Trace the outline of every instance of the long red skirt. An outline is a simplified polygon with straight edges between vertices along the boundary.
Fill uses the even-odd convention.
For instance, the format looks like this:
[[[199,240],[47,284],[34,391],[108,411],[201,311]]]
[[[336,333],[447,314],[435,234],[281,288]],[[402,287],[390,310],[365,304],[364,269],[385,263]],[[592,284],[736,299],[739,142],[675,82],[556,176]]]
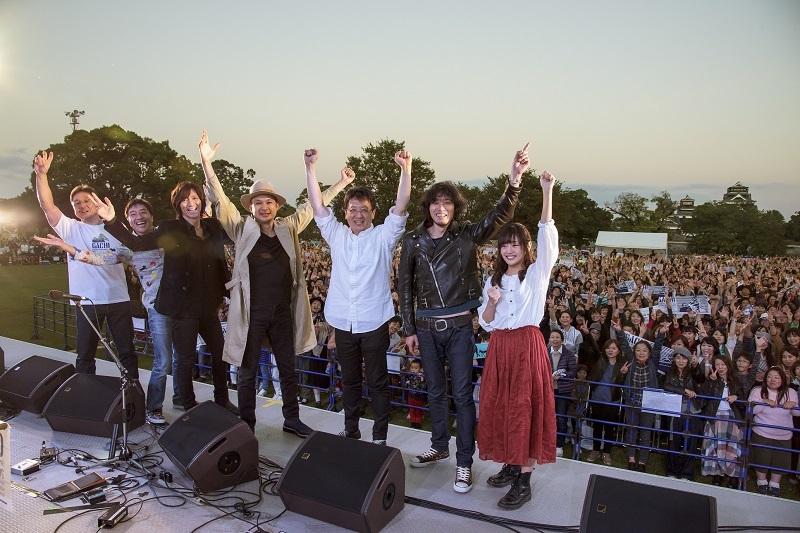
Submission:
[[[556,419],[554,394],[548,353],[541,333],[536,326],[527,326],[511,330],[495,330],[491,333],[480,390],[480,411],[478,423],[478,437],[479,459],[508,464],[528,466],[555,462],[556,436]]]

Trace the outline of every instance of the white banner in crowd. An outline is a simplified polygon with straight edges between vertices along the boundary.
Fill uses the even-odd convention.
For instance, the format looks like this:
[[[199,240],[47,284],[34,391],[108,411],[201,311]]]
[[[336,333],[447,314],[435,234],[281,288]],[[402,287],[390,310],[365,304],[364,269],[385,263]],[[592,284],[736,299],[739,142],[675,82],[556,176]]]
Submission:
[[[642,293],[644,297],[648,297],[651,295],[665,296],[669,294],[669,286],[652,286],[646,285],[642,287]]]
[[[664,266],[665,265],[658,263],[654,263],[656,264],[645,264],[643,268],[645,272],[646,271],[659,270],[663,270]]]
[[[624,294],[633,293],[636,289],[636,285],[635,281],[631,280],[627,280],[619,283],[617,287],[617,294]]]
[[[674,355],[674,351],[666,346],[662,346],[659,356],[658,373],[665,374],[671,365]],[[640,341],[643,341],[649,344],[651,348],[654,346],[654,342],[642,338],[625,331],[626,338],[631,348]]]
[[[10,451],[10,428],[6,422],[0,420],[0,507],[10,512],[12,510],[11,505],[11,486],[10,463],[11,454]]]
[[[573,279],[582,279],[586,278],[586,275],[576,268],[571,266],[570,271],[573,277]]]
[[[711,308],[709,300],[707,296],[701,296],[691,295],[689,296],[673,296],[669,298],[673,314],[678,317],[685,315],[690,309],[699,314],[711,314]],[[665,297],[660,297],[656,308],[661,310],[666,314],[668,311]]]

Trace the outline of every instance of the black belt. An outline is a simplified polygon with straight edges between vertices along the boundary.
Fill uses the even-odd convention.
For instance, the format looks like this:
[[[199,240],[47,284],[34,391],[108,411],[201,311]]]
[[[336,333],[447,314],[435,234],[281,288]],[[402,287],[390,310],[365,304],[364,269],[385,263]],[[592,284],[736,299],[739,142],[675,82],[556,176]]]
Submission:
[[[417,329],[427,330],[444,331],[449,328],[461,327],[468,324],[471,324],[472,318],[471,314],[466,314],[453,317],[445,318],[421,317],[417,317],[415,322]]]

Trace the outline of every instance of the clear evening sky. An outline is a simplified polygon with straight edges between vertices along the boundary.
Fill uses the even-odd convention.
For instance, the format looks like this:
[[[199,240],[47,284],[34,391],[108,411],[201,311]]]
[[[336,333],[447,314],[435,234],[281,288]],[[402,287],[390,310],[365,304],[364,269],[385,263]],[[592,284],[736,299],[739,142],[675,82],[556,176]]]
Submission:
[[[322,151],[317,173],[324,183],[335,182],[347,156],[385,138],[403,141],[413,154],[431,162],[438,178],[473,183],[508,170],[514,152],[531,139],[532,166],[549,170],[569,188],[585,188],[601,204],[624,190],[649,195],[667,188],[675,200],[689,194],[699,202],[718,199],[737,180],[748,186],[761,209],[779,209],[787,218],[800,207],[800,1],[761,0],[422,2],[331,1],[273,2],[0,0],[0,198],[16,196],[28,185],[33,155],[71,132],[64,111],[85,110],[82,129],[114,124],[159,141],[168,140],[173,148],[198,162],[197,145],[203,127],[222,145],[217,155],[272,181],[292,203],[304,186],[302,150],[313,145]]]

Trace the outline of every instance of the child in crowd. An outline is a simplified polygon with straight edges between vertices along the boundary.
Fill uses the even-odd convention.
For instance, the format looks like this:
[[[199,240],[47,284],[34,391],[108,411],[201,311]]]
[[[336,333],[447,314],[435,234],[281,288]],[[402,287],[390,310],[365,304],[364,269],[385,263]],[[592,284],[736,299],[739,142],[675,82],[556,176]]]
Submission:
[[[742,386],[742,389],[745,394],[749,394],[750,391],[756,383],[756,376],[758,369],[752,363],[753,353],[741,352],[737,354],[735,361],[735,365],[737,376]]]
[[[411,427],[415,429],[421,429],[421,423],[425,412],[421,409],[425,404],[427,385],[423,372],[421,359],[415,358],[409,361],[406,377],[407,399],[409,406],[409,418],[411,422]]]
[[[588,369],[586,365],[578,364],[576,370],[576,380],[571,395],[573,400],[567,413],[570,418],[580,417],[584,416],[585,405],[589,395],[589,385],[587,381]]]

